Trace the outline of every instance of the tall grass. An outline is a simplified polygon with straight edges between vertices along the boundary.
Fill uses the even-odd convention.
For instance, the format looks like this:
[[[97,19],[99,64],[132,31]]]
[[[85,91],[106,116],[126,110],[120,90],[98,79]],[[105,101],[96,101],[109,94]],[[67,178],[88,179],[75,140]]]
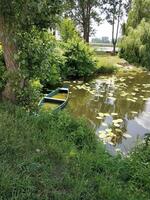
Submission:
[[[62,112],[54,115],[50,114],[42,114],[38,116],[31,115],[26,113],[19,108],[9,105],[0,105],[0,200],[25,200],[29,199],[36,200],[123,200],[148,200],[150,197],[150,158],[149,160],[150,147],[141,146],[128,158],[123,159],[121,156],[111,157],[105,150],[104,146],[99,142],[94,133],[88,126],[84,120],[76,120],[66,113]]]

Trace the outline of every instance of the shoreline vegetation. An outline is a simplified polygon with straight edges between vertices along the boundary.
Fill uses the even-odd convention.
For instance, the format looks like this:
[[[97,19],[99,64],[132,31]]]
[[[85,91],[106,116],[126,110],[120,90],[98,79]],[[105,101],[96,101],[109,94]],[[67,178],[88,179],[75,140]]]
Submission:
[[[105,147],[84,119],[76,119],[70,114],[66,112],[32,114],[38,111],[37,104],[43,94],[42,91],[46,88],[52,89],[61,84],[63,80],[80,80],[90,79],[101,74],[103,75],[120,74],[133,71],[150,69],[150,16],[149,12],[150,0],[145,0],[139,1],[135,0],[126,2],[122,0],[112,1],[75,1],[21,1],[15,0],[11,1],[1,0],[0,7],[0,43],[0,200],[97,200],[150,200],[150,138],[148,133],[143,143],[138,146],[129,154],[125,157],[120,153],[113,157],[106,151]],[[102,17],[100,13],[104,13],[106,21],[112,25],[112,36],[113,50],[112,55],[94,51],[89,44],[90,33],[94,31],[91,21],[101,23]],[[122,24],[122,39],[118,40],[119,27],[123,14],[129,15],[126,24]],[[60,33],[61,41],[54,36],[57,29]],[[129,64],[130,62],[143,67],[143,69]],[[116,45],[119,50],[119,54],[115,56],[116,50]],[[115,31],[115,25],[118,29]],[[116,31],[116,37],[113,35]]]
[[[0,195],[1,199],[30,199],[43,200],[47,199],[76,200],[82,199],[87,200],[92,200],[101,199],[110,200],[114,199],[119,200],[139,200],[146,200],[150,198],[150,187],[149,183],[150,179],[150,162],[149,158],[150,146],[147,141],[134,149],[128,156],[124,157],[120,154],[113,157],[107,153],[103,144],[98,139],[94,132],[88,127],[87,122],[83,119],[76,120],[65,112],[61,112],[55,115],[43,113],[39,116],[31,115],[20,108],[9,104],[0,104],[0,111],[0,159],[1,163],[0,168]]]

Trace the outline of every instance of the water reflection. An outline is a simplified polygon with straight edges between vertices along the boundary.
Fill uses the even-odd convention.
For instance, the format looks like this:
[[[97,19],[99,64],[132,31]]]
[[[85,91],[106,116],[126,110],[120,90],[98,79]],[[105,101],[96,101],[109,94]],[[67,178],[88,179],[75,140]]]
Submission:
[[[113,153],[115,152],[115,149],[121,149],[125,154],[134,147],[138,139],[142,139],[145,133],[150,132],[150,76],[145,72],[137,72],[130,75],[126,74],[122,75],[112,76],[102,76],[91,82],[86,84],[81,85],[76,83],[72,84],[69,104],[68,108],[74,116],[80,117],[85,116],[96,129],[96,133],[106,144],[108,149]]]

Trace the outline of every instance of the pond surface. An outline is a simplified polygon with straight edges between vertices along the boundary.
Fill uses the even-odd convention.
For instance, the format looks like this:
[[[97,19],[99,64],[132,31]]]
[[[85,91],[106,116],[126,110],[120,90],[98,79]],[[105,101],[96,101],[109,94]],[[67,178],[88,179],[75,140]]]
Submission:
[[[69,104],[67,107],[72,114],[77,117],[85,117],[89,122],[95,129],[97,135],[105,144],[110,153],[114,154],[117,151],[121,151],[126,155],[139,141],[143,140],[145,134],[150,132],[150,74],[147,72],[137,71],[139,72],[126,73],[114,76],[101,76],[90,82],[82,84],[83,83],[77,82],[70,83],[70,95]]]

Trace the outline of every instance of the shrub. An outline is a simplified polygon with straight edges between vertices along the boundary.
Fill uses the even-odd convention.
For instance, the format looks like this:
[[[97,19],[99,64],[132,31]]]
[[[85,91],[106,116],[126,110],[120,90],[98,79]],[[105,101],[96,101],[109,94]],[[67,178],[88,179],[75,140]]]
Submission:
[[[38,100],[39,101],[41,86],[38,88],[33,86],[33,82],[38,80],[41,85],[47,85],[51,86],[60,83],[60,69],[64,63],[64,57],[62,56],[62,52],[59,47],[59,45],[56,40],[52,35],[45,31],[40,31],[33,28],[30,32],[23,32],[18,33],[16,37],[18,46],[18,52],[19,53],[15,54],[15,58],[19,64],[19,69],[16,73],[12,74],[8,74],[8,76],[11,76],[13,90],[15,91],[16,98],[16,102],[20,105],[27,107],[34,109],[37,105]]]
[[[65,77],[74,79],[83,77],[84,78],[85,78],[93,74],[95,70],[96,64],[96,62],[93,55],[93,52],[89,46],[83,41],[78,37],[75,37],[70,40],[69,40],[67,44],[66,43],[65,51],[64,55],[66,59],[65,60],[65,65],[63,69],[63,76]]]
[[[48,82],[46,83],[54,84],[59,81],[60,75],[60,66],[63,65],[64,61],[63,60],[63,56],[61,55],[61,51],[59,50],[57,41],[56,40],[52,35],[47,32],[42,31],[42,32],[37,31],[39,30],[33,29],[30,33],[26,32],[27,33],[20,33],[18,37],[18,41],[19,51],[15,58],[19,60],[20,67],[24,76],[30,80],[31,79],[38,79],[41,81]]]
[[[117,71],[117,67],[113,66],[100,66],[96,71],[97,74],[111,74]]]

